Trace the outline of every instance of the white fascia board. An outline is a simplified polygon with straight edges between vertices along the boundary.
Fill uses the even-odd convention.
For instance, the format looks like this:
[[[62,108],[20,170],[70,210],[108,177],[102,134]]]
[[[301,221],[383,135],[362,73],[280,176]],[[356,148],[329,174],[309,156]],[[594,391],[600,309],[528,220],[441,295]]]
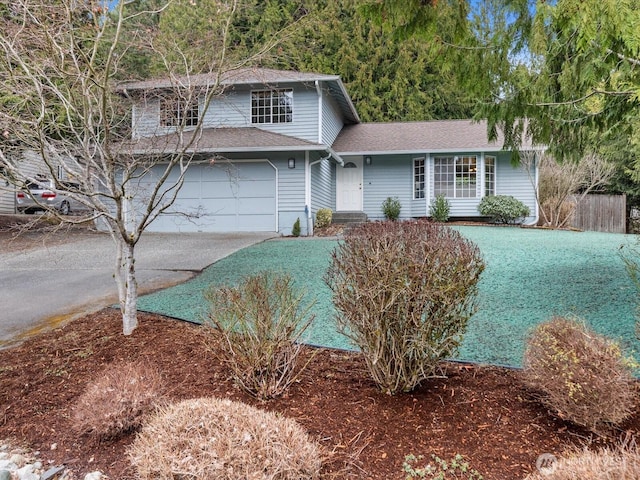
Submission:
[[[293,146],[271,147],[242,147],[220,148],[201,148],[190,149],[184,152],[188,154],[197,153],[218,153],[269,152],[312,151],[326,151],[328,147],[321,145],[310,145],[306,146]],[[161,155],[165,154],[169,155],[173,153],[168,149],[155,151],[151,149],[136,150],[134,149],[129,152],[130,154],[137,155],[154,154]]]
[[[353,114],[356,121],[356,123],[361,123],[361,120],[353,102],[350,96],[347,91],[345,86],[339,76],[337,79],[337,83],[339,87],[341,92],[344,96],[347,102],[349,108]]]
[[[490,147],[488,148],[458,149],[447,149],[435,150],[431,149],[425,150],[404,150],[382,151],[359,151],[337,152],[338,155],[343,156],[374,155],[422,155],[429,154],[458,153],[469,153],[492,152],[501,152],[506,151],[499,147]]]

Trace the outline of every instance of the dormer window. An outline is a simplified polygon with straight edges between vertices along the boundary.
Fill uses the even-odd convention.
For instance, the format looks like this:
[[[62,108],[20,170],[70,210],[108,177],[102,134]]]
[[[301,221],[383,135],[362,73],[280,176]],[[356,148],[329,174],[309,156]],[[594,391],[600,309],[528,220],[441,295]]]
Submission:
[[[293,121],[293,89],[275,89],[273,90],[260,90],[251,92],[251,124],[257,124],[280,123],[289,123]]]
[[[160,110],[160,119],[161,125],[165,127],[184,126],[197,126],[199,117],[199,108],[197,99],[191,99],[191,101],[181,98],[161,99]]]

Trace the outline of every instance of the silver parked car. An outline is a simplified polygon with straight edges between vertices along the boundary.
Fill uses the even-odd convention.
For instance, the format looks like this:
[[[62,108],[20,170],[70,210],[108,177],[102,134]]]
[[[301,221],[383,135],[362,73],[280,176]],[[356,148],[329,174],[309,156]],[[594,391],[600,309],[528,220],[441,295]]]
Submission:
[[[36,182],[28,182],[23,190],[16,192],[16,206],[19,213],[33,213],[37,211],[50,210],[55,210],[64,215],[89,211],[85,205],[69,196],[65,189],[69,191],[78,192],[81,188],[79,184],[72,182],[60,182],[61,188],[56,189],[54,180],[45,180]]]

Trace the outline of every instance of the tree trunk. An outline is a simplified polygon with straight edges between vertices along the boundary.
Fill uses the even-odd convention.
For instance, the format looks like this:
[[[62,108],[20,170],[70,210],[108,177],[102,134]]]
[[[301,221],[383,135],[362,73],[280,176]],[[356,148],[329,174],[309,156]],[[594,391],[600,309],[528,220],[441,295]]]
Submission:
[[[123,321],[123,335],[130,335],[138,325],[137,316],[137,290],[138,286],[135,274],[135,267],[134,246],[121,239],[118,242],[118,263],[116,267],[116,281],[118,284],[119,300]]]

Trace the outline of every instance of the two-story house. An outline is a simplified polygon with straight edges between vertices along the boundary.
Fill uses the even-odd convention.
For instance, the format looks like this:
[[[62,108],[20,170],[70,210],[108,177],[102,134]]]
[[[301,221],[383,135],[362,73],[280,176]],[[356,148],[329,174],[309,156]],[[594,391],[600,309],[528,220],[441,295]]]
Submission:
[[[221,81],[223,94],[215,96],[204,112],[203,98],[186,105],[152,94],[172,87],[169,79],[123,83],[118,89],[136,100],[132,115],[135,152],[142,155],[165,151],[189,140],[188,135],[175,135],[175,122],[178,118],[193,128],[199,120],[202,130],[192,149],[201,160],[191,165],[176,205],[151,224],[149,231],[274,231],[288,236],[296,219],[300,218],[303,235],[311,232],[315,212],[322,207],[336,211],[363,212],[371,219],[384,219],[381,206],[386,197],[397,197],[402,205],[401,218],[427,217],[435,195],[444,194],[451,205],[451,217],[478,217],[478,203],[486,195],[512,195],[526,204],[532,212],[526,223],[537,221],[537,206],[530,174],[511,163],[511,153],[501,150],[502,141],[488,142],[486,124],[462,120],[385,123],[362,123],[345,87],[339,76],[263,69],[243,69],[226,73]],[[190,77],[190,85],[206,85],[212,78],[205,76]],[[186,210],[198,213],[188,218],[178,213]]]

